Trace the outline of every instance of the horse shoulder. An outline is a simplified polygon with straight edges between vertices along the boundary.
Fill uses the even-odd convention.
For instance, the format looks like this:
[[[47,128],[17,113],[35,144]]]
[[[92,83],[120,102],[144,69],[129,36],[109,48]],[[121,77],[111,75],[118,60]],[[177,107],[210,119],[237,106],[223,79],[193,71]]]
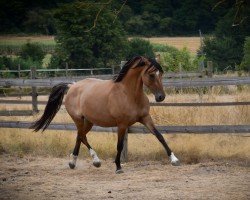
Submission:
[[[138,110],[139,114],[139,117],[141,117],[145,116],[149,114],[150,106],[148,97],[144,94],[143,94],[141,98],[139,105],[138,103],[138,108],[139,112]]]

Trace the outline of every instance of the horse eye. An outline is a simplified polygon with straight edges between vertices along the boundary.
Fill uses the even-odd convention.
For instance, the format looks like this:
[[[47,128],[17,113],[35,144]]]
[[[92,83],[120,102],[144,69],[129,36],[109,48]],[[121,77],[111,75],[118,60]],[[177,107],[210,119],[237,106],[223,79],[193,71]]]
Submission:
[[[149,74],[150,79],[154,79],[155,78],[155,74]]]

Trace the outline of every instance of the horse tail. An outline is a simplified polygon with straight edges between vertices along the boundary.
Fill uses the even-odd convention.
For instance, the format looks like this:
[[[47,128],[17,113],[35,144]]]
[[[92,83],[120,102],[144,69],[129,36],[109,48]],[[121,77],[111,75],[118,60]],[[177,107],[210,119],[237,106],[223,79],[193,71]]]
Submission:
[[[43,114],[40,119],[38,119],[35,123],[30,126],[31,129],[34,129],[35,132],[39,131],[40,129],[44,129],[41,131],[44,131],[49,125],[59,110],[62,104],[63,98],[68,88],[68,83],[62,83],[55,85],[52,89],[52,91],[49,97],[49,99],[46,106]]]

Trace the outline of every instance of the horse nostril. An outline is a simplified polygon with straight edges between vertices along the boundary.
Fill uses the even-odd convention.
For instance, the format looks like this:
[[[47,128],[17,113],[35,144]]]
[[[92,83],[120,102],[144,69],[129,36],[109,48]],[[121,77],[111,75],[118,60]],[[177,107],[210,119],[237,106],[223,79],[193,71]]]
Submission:
[[[162,101],[166,98],[165,97],[164,95],[160,95],[159,98],[160,101]]]
[[[165,99],[165,95],[159,95],[156,97],[156,101],[159,102],[163,101]]]

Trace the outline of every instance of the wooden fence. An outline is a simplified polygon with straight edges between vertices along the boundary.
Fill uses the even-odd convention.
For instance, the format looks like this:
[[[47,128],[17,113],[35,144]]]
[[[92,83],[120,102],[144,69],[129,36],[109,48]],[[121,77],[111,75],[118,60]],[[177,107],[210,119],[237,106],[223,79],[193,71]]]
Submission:
[[[0,79],[0,86],[5,87],[31,87],[33,88],[31,93],[32,99],[31,101],[13,100],[9,100],[1,99],[0,104],[32,104],[32,110],[0,111],[0,116],[10,116],[31,115],[38,112],[38,104],[46,104],[46,101],[38,101],[37,97],[38,95],[37,91],[37,87],[51,87],[59,83],[64,82],[69,82],[77,81],[82,79],[82,77],[66,77],[46,79],[36,79],[32,71],[31,72],[31,79]],[[164,79],[163,81],[164,87],[169,88],[176,88],[199,87],[216,86],[239,85],[250,84],[250,77],[230,77],[210,78],[206,78],[186,79]],[[159,130],[163,133],[232,133],[250,133],[250,125],[207,125],[205,126],[158,126]],[[184,103],[151,103],[151,106],[245,106],[250,105],[250,100],[245,102],[223,102]],[[0,127],[11,128],[28,128],[32,122],[26,122],[0,121]],[[75,130],[74,124],[68,124],[52,123],[47,129],[66,130]],[[128,133],[148,133],[145,127],[139,126],[133,126],[128,128]],[[105,128],[93,126],[92,131],[101,132],[115,132],[118,130],[115,128]],[[125,140],[125,149],[123,155],[124,160],[128,159],[126,153],[127,151],[127,140]],[[98,76],[98,78],[106,79],[110,79],[112,76]]]

